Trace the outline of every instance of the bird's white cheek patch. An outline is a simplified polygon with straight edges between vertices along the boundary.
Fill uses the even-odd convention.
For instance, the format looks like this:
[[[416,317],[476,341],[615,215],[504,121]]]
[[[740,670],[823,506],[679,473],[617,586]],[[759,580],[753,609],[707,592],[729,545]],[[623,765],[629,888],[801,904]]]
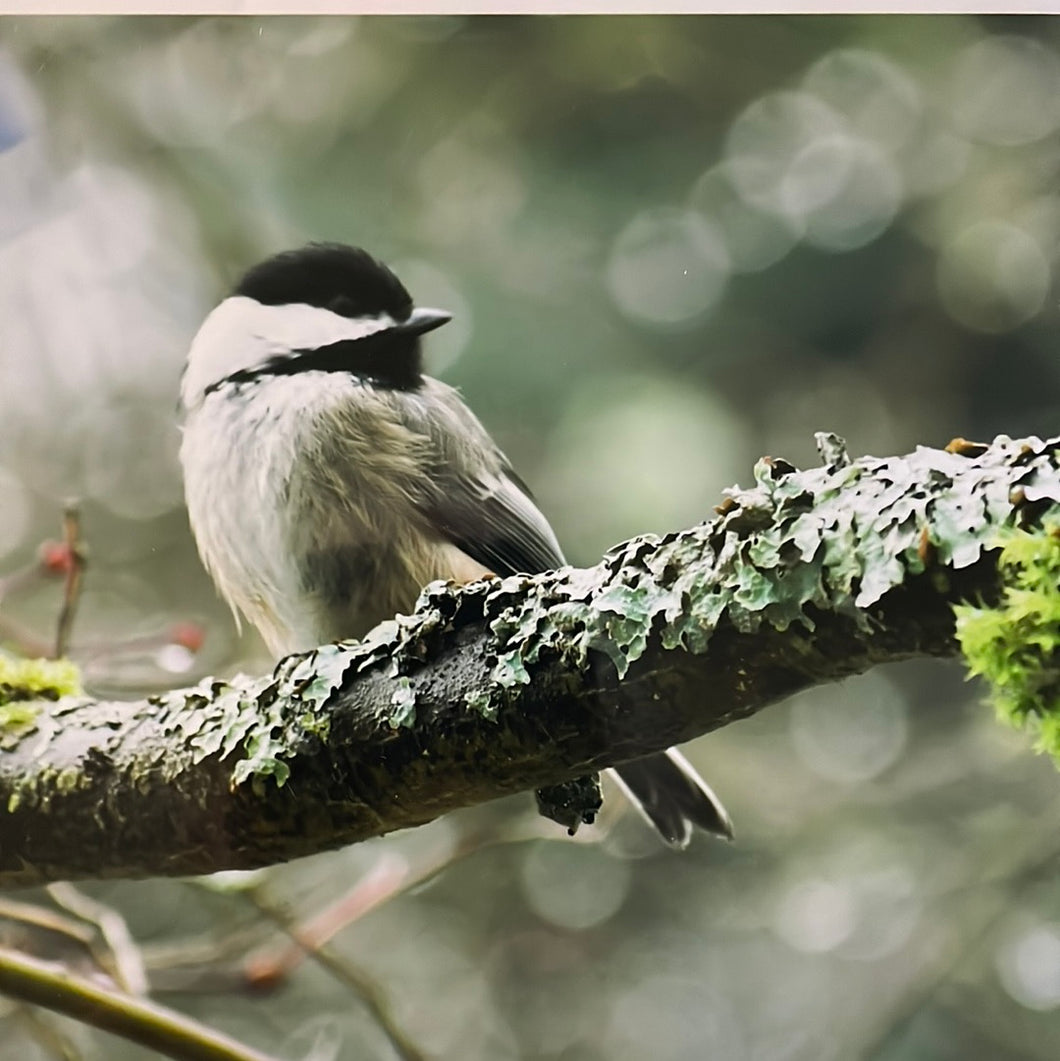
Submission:
[[[252,370],[263,366],[273,359],[304,350],[312,350],[344,341],[361,339],[393,327],[396,322],[387,314],[356,318],[345,317],[326,309],[305,304],[265,305],[245,296],[234,296],[225,300],[210,313],[192,342],[182,389],[185,406],[190,407],[200,399],[208,387],[237,372]]]

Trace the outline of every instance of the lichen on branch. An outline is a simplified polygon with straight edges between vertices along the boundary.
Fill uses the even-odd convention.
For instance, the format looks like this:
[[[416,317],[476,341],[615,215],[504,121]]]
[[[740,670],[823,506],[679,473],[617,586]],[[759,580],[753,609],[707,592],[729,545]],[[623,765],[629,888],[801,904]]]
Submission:
[[[946,450],[920,448],[905,457],[849,459],[840,439],[818,436],[822,465],[801,471],[779,458],[759,461],[752,488],[728,490],[713,519],[688,530],[624,542],[590,568],[426,588],[414,613],[382,624],[361,642],[326,646],[282,662],[271,676],[214,680],[137,703],[104,703],[81,698],[43,705],[0,760],[0,880],[195,873],[268,864],[424,822],[454,808],[555,784],[666,748],[752,713],[791,693],[899,658],[955,655],[954,604],[996,601],[1001,591],[996,544],[1003,529],[1038,525],[1060,502],[1059,440],[997,438],[991,446],[956,441]]]

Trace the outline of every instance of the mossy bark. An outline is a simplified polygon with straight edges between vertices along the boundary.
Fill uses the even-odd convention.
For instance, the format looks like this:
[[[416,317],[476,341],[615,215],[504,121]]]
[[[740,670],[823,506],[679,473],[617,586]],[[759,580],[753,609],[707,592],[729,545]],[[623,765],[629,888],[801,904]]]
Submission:
[[[955,654],[953,603],[997,595],[996,538],[999,527],[1035,521],[1060,499],[1056,441],[998,439],[991,447],[963,443],[895,458],[849,461],[837,439],[821,437],[822,466],[799,472],[782,461],[760,461],[752,490],[730,490],[715,519],[682,533],[626,542],[593,567],[457,586],[429,586],[414,615],[384,624],[361,642],[329,647],[283,662],[274,675],[225,683],[214,679],[147,701],[120,703],[73,699],[41,704],[34,723],[0,734],[0,882],[23,883],[66,878],[193,874],[270,864],[425,822],[452,809],[567,780],[680,743],[751,713],[809,685],[832,681],[893,659]]]

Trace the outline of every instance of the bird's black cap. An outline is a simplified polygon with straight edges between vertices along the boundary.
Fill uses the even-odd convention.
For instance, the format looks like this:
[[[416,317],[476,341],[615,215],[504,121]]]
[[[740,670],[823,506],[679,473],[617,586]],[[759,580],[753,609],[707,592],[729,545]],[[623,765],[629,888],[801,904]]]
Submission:
[[[233,295],[250,297],[263,304],[276,305],[300,303],[323,308],[350,318],[388,313],[395,321],[406,321],[412,310],[412,299],[405,287],[387,267],[363,250],[339,243],[321,242],[278,254],[256,265],[247,272],[233,291]]]

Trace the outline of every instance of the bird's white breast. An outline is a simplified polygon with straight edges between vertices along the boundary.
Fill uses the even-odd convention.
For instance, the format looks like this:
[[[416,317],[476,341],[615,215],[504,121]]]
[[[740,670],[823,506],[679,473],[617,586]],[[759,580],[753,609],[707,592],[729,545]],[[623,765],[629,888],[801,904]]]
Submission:
[[[239,393],[222,387],[190,412],[184,427],[181,452],[189,517],[202,558],[226,601],[258,627],[270,647],[282,648],[291,630],[304,625],[304,616],[299,616],[297,572],[288,555],[282,503],[300,443],[300,417],[318,403],[321,396],[296,377],[273,377],[260,380]]]
[[[375,623],[411,607],[421,587],[435,578],[472,579],[487,570],[429,531],[419,509],[431,456],[428,439],[405,426],[400,403],[420,400],[403,392],[379,390],[342,373],[311,372],[263,377],[243,385],[224,385],[188,414],[181,451],[189,516],[204,562],[227,602],[257,627],[276,654],[309,648],[335,638],[360,636]]]

